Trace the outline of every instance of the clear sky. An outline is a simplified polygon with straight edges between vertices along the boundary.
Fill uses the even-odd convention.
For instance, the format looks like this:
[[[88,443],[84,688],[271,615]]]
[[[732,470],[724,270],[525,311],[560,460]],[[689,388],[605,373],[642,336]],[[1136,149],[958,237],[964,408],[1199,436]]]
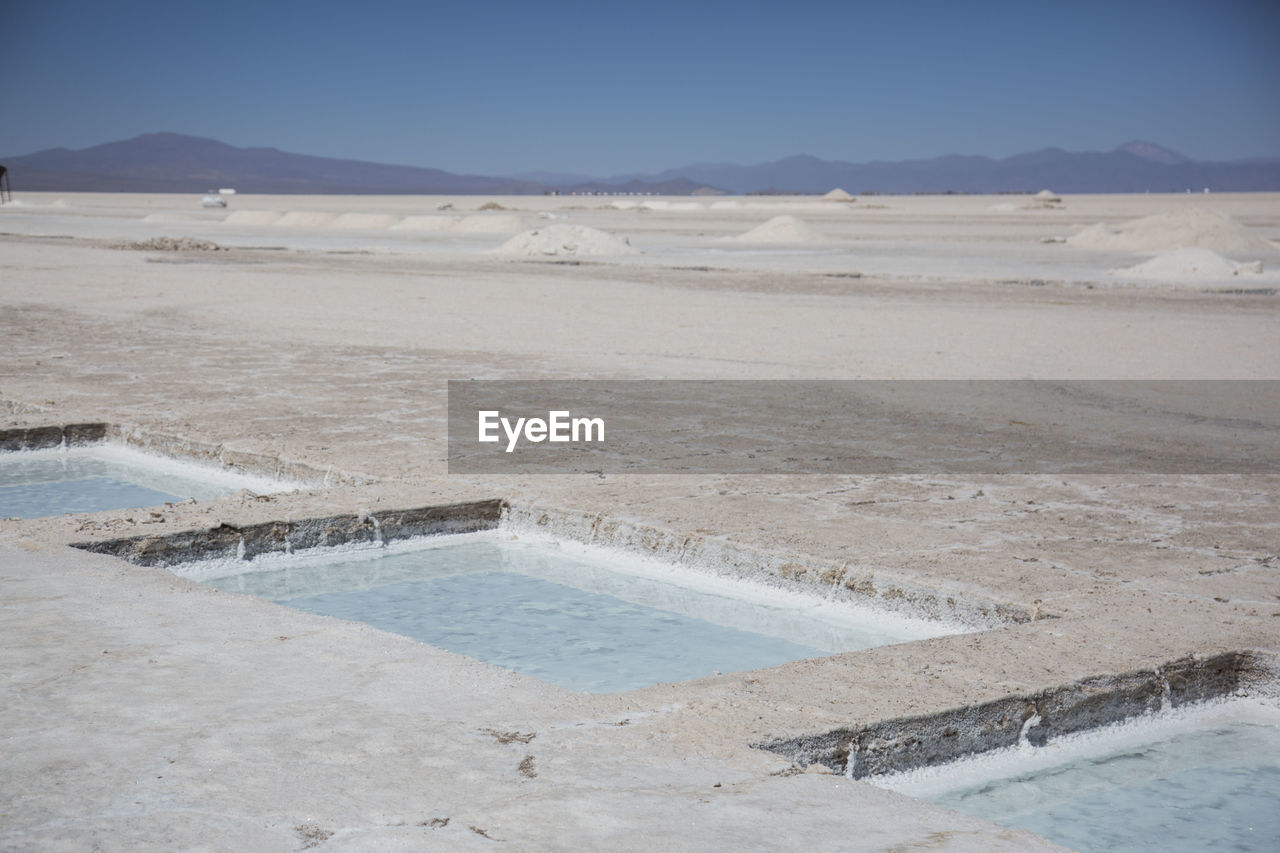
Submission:
[[[79,148],[160,130],[212,137],[234,144],[492,175],[551,169],[599,176],[653,171],[704,161],[755,163],[801,153],[848,161],[895,160],[959,153],[1000,157],[1048,146],[1103,151],[1135,138],[1151,140],[1201,160],[1280,155],[1280,0],[1072,0],[841,2],[668,2],[664,0],[365,2],[200,0],[69,2],[62,0],[0,0],[0,154],[22,154],[57,146]]]

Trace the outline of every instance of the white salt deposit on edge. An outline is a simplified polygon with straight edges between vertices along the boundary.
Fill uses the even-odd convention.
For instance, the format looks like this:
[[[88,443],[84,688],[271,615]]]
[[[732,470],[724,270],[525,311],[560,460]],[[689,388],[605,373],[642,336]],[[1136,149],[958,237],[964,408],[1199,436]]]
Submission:
[[[578,225],[556,224],[519,234],[493,251],[498,254],[521,256],[581,256],[604,255],[628,255],[640,253],[625,240],[596,229]]]
[[[740,235],[724,238],[730,241],[757,244],[788,244],[822,242],[825,238],[797,217],[789,215],[779,215]]]
[[[866,781],[876,786],[927,799],[957,790],[987,784],[1015,776],[1030,775],[1084,759],[1095,759],[1122,751],[1139,752],[1154,741],[1163,740],[1242,720],[1271,726],[1280,725],[1280,712],[1271,698],[1249,697],[1210,700],[1144,714],[1119,722],[1055,737],[1044,746],[1034,747],[1024,743],[964,757],[947,763],[870,777]]]
[[[164,212],[148,214],[142,218],[142,222],[171,223],[179,223],[197,221],[197,217],[183,213]]]
[[[283,227],[315,228],[324,227],[337,218],[337,214],[323,212],[301,211],[289,211],[272,224]]]
[[[1065,241],[1070,245],[1082,248],[1123,251],[1155,251],[1184,248],[1201,248],[1221,251],[1270,250],[1275,248],[1269,241],[1255,234],[1222,212],[1204,208],[1192,207],[1174,211],[1167,211],[1111,227],[1101,223],[1087,227]]]
[[[258,494],[276,493],[306,486],[302,482],[239,470],[214,463],[177,458],[123,444],[109,442],[75,447],[55,447],[6,453],[6,462],[18,465],[59,463],[60,467],[70,465],[72,471],[81,466],[91,466],[85,473],[94,474],[92,466],[103,465],[112,472],[139,485],[176,495],[185,495],[200,501],[211,500],[245,489]]]
[[[831,652],[866,646],[866,642],[828,644],[833,635],[866,636],[867,631],[895,636],[899,642],[975,631],[976,627],[956,622],[914,617],[858,602],[833,600],[816,593],[780,588],[759,578],[726,575],[705,564],[673,563],[625,549],[561,540],[521,525],[512,529],[505,524],[500,530],[395,540],[381,547],[366,542],[256,555],[250,560],[226,557],[182,563],[168,568],[173,574],[202,583],[251,573],[343,563],[363,563],[398,555],[429,552],[468,544],[491,543],[513,553],[560,554],[579,565],[542,564],[538,572],[547,580],[640,603],[650,603],[723,625],[768,633]],[[681,592],[698,594],[697,612],[678,606],[687,600]],[[662,598],[655,601],[655,583]],[[518,541],[511,535],[518,529]]]
[[[1133,267],[1113,269],[1111,275],[1144,279],[1181,280],[1191,280],[1196,281],[1224,279],[1244,275],[1257,275],[1262,273],[1262,262],[1238,263],[1209,249],[1199,248],[1184,248],[1162,253]]]
[[[850,202],[854,201],[855,197],[841,188],[835,188],[823,195],[822,198],[829,201]]]
[[[392,227],[399,221],[399,217],[391,214],[351,212],[347,212],[340,215],[328,224],[329,228],[360,230],[380,230]]]
[[[391,227],[391,231],[422,232],[438,232],[452,229],[460,220],[454,217],[435,215],[410,215]]]
[[[829,214],[835,210],[854,210],[854,206],[850,204],[833,204],[820,198],[807,201],[789,200],[747,201],[742,204],[743,208],[751,210],[770,211],[809,211]]]
[[[467,233],[515,233],[524,228],[524,219],[516,214],[476,214],[467,216],[462,219],[453,226],[452,230]]]
[[[270,210],[236,210],[231,213],[223,220],[224,224],[254,226],[275,224],[284,216],[280,211]]]
[[[1053,203],[1057,203],[1062,201],[1061,197],[1060,197],[1049,189],[1043,189],[1035,194],[1033,198],[1040,201]]]

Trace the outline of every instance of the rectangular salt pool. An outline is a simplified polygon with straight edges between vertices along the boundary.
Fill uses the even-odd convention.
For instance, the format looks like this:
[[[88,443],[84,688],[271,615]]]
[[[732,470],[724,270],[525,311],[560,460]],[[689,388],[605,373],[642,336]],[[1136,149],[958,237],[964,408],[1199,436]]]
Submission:
[[[1021,746],[936,767],[867,780],[877,784],[1010,827],[1030,830],[1078,851],[1157,850],[1166,853],[1219,850],[1280,851],[1280,707],[1251,700],[1239,700],[1165,713],[1082,734],[1066,736],[1041,747]]]
[[[74,513],[85,513],[148,507],[191,498],[205,500],[230,495],[246,488],[259,493],[282,490],[283,484],[268,479],[184,462],[113,444],[91,445],[0,453],[0,518],[32,518]]]
[[[222,561],[174,566],[171,571],[229,591],[247,593],[311,612],[356,621],[585,692],[613,692],[731,672],[769,667],[791,661],[967,630],[955,625],[907,618],[740,581],[697,574],[651,560],[550,540],[519,540],[499,531],[396,543],[387,548],[339,549],[292,555],[264,555],[251,562]]]

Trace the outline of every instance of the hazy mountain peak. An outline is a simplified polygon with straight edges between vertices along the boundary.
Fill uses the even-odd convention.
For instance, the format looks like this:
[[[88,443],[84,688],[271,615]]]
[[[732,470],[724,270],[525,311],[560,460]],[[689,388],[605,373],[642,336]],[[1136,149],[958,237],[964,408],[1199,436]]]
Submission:
[[[1145,160],[1166,165],[1177,165],[1191,162],[1189,158],[1180,153],[1151,142],[1142,140],[1133,140],[1118,147],[1116,151],[1126,152]]]

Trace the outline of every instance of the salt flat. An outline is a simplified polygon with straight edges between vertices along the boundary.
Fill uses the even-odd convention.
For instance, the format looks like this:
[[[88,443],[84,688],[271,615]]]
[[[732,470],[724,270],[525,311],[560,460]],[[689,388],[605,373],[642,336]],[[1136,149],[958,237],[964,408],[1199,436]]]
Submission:
[[[675,847],[1029,849],[1044,842],[790,761],[750,745],[1023,695],[1096,676],[1152,670],[1185,656],[1280,648],[1275,474],[1175,476],[447,476],[445,462],[445,381],[464,378],[935,379],[1280,379],[1280,195],[1081,196],[1038,207],[1029,196],[679,199],[540,197],[233,197],[227,210],[200,210],[199,196],[23,194],[0,210],[0,428],[102,421],[246,460],[279,460],[330,474],[329,487],[177,505],[153,519],[127,512],[0,523],[5,686],[0,845],[13,848],[293,849],[314,840],[338,849]],[[681,539],[845,566],[852,573],[1050,618],[610,696],[581,695],[374,630],[211,591],[159,571],[65,547],[70,542],[497,497],[568,532],[625,523]],[[1264,246],[1213,251],[1261,272],[1148,278],[1120,274],[1155,254],[1058,243],[1093,225],[1200,208],[1221,211]],[[638,253],[522,255],[495,252],[519,231],[578,225],[626,239]],[[733,240],[781,215],[801,220],[812,236],[798,242]],[[132,249],[127,245],[162,236],[213,242],[225,251]]]

